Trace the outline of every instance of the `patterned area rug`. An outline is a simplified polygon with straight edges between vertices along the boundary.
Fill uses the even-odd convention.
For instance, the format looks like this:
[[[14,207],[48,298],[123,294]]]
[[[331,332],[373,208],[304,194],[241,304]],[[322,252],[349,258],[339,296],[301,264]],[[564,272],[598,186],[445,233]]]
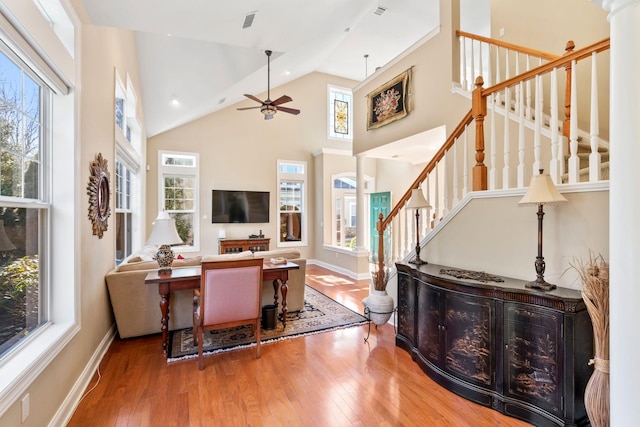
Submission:
[[[287,325],[285,329],[280,321],[277,322],[277,327],[272,330],[261,329],[261,340],[263,344],[279,340],[292,338],[364,324],[368,321],[365,317],[351,310],[325,295],[306,285],[304,308],[298,312],[287,313]],[[251,327],[248,325],[204,333],[204,354],[212,354],[246,347],[255,346],[255,336],[251,336]],[[168,362],[190,358],[197,357],[197,346],[193,346],[193,339],[192,328],[188,328],[170,332],[168,358]]]

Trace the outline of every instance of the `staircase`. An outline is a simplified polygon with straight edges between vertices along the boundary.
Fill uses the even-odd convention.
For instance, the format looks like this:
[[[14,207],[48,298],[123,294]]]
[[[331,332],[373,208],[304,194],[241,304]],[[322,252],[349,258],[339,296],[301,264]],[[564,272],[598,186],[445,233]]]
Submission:
[[[597,67],[600,53],[609,49],[609,38],[578,50],[569,41],[564,55],[554,55],[458,31],[460,60],[460,78],[455,92],[471,99],[471,108],[436,154],[386,217],[379,215],[377,229],[379,234],[377,259],[380,267],[398,260],[414,258],[416,244],[423,245],[464,199],[471,192],[526,189],[533,174],[542,169],[549,173],[556,184],[592,185],[609,179],[609,143],[599,135],[601,122],[608,122],[608,114],[599,115],[598,88],[604,84],[598,80]],[[421,210],[416,222],[415,211],[405,208],[415,188],[421,188],[432,206]],[[578,89],[585,86],[581,78],[591,87],[590,93],[583,90],[578,98]],[[416,226],[420,232],[421,242],[415,242]],[[588,117],[578,116],[578,111],[589,111]]]
[[[590,177],[589,157],[591,154],[591,148],[589,144],[583,141],[579,140],[578,145],[578,150],[577,154],[579,159],[579,175],[578,182],[588,182]],[[601,161],[600,168],[600,180],[609,180],[609,148],[604,146],[598,146],[598,152]],[[568,173],[563,173],[561,183],[568,183]],[[569,155],[565,155],[565,170],[568,170],[568,163]]]

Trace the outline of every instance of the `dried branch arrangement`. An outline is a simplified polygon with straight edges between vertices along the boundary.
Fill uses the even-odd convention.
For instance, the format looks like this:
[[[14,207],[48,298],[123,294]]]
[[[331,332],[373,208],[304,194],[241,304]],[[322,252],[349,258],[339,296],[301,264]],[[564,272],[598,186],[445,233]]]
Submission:
[[[610,396],[609,371],[609,264],[602,256],[589,253],[589,260],[585,262],[578,260],[573,267],[578,271],[583,283],[582,296],[592,321],[594,333],[594,358],[589,362],[596,368],[586,387],[584,399],[587,413],[593,427],[603,427],[611,425],[609,417],[610,412],[609,403]]]
[[[376,262],[372,264],[372,268],[371,275],[373,282],[375,291],[385,291],[387,286],[388,281],[390,277],[391,269],[383,262]]]

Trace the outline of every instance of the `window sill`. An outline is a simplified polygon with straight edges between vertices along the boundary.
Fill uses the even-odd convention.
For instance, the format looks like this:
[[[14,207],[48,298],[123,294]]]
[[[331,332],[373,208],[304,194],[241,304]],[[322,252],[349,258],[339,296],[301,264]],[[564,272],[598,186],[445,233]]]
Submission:
[[[338,246],[330,245],[323,245],[323,249],[329,251],[335,252],[346,255],[354,257],[369,257],[369,251],[365,250],[359,250],[356,248],[350,248]]]
[[[0,365],[0,417],[23,395],[31,384],[44,370],[76,334],[79,330],[79,326],[72,322],[60,324],[51,324],[43,326],[42,330],[35,332],[33,337],[28,342],[11,352]]]

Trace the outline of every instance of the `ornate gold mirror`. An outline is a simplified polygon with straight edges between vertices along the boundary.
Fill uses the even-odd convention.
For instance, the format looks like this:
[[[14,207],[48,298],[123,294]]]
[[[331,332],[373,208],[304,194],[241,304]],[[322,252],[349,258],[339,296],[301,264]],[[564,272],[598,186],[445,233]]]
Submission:
[[[111,213],[110,204],[110,179],[107,167],[108,163],[106,159],[103,158],[101,153],[98,153],[95,160],[90,165],[90,174],[89,183],[87,187],[87,193],[89,196],[89,201],[88,216],[93,225],[93,234],[101,238],[108,227],[108,219]]]

